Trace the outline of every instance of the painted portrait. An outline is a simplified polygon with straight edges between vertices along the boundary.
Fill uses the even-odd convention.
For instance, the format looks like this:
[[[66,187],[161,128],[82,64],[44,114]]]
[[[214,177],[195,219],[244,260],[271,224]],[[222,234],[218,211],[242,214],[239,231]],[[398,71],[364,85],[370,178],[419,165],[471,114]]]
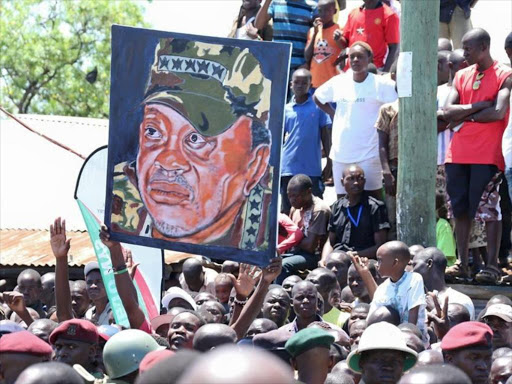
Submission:
[[[291,49],[285,44],[240,41],[233,39],[205,37],[115,26],[112,31],[111,108],[109,139],[109,157],[105,222],[110,228],[114,238],[126,242],[199,254],[220,259],[230,259],[266,265],[275,252],[278,207],[279,169],[288,61]]]

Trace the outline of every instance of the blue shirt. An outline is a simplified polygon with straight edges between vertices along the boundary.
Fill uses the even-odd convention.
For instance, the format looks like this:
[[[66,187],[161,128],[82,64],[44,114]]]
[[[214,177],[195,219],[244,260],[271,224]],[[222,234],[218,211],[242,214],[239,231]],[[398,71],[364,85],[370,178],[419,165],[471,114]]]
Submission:
[[[292,44],[292,55],[290,67],[294,69],[305,63],[304,52],[308,32],[312,24],[317,12],[317,0],[273,0],[268,10],[268,14],[273,20],[273,40],[279,42],[286,42]]]
[[[318,108],[311,97],[309,95],[308,98],[303,104],[297,104],[294,98],[285,107],[285,142],[283,146],[282,165],[281,176],[292,176],[301,173],[310,176],[321,176],[321,128],[332,124],[329,116]]]

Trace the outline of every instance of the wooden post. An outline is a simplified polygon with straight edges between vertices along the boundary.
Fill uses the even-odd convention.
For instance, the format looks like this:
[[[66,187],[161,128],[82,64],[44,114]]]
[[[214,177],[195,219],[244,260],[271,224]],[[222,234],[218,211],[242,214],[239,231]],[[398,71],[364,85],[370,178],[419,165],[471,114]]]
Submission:
[[[412,97],[401,97],[399,101],[399,160],[397,194],[397,238],[409,245],[418,244],[425,246],[436,246],[435,228],[436,224],[435,203],[435,190],[437,147],[436,112],[437,78],[437,48],[439,21],[439,0],[402,0],[400,52],[412,52]],[[397,77],[400,83],[402,75],[398,72]]]

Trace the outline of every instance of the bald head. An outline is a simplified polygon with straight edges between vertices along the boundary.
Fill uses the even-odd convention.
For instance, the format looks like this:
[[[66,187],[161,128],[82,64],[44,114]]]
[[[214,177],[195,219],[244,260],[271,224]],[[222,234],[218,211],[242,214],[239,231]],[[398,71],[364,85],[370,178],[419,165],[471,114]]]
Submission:
[[[438,51],[451,51],[454,49],[450,40],[446,38],[439,38],[438,41]]]
[[[206,352],[215,347],[225,344],[234,344],[237,339],[236,332],[230,327],[224,324],[219,324],[214,323],[210,324],[206,324],[199,328],[194,335],[193,346],[195,350],[202,352]]]
[[[449,303],[448,308],[448,315],[450,326],[450,328],[454,327],[454,326],[464,322],[470,321],[470,314],[468,310],[464,305],[456,303]]]
[[[198,383],[207,384],[237,384],[242,383],[253,384],[262,383],[291,384],[295,382],[290,367],[278,358],[267,352],[251,348],[247,348],[231,346],[223,346],[203,356],[194,364],[189,368],[187,372],[180,377],[178,384]]]
[[[400,241],[389,241],[380,247],[377,252],[384,252],[392,255],[393,257],[406,264],[409,262],[411,255],[408,246],[404,243]]]
[[[294,286],[292,290],[292,298],[296,296],[297,294],[305,289],[313,290],[315,294],[317,294],[317,290],[315,285],[309,281],[298,281]]]
[[[258,334],[266,333],[276,329],[278,328],[275,322],[269,319],[265,318],[257,318],[252,322],[247,331],[246,337],[252,338],[253,337]]]
[[[415,367],[402,377],[398,384],[437,384],[441,383],[460,384],[471,384],[471,381],[467,375],[460,369],[452,365],[442,364],[434,365]]]
[[[312,76],[310,71],[305,68],[300,68],[296,70],[295,70],[292,76],[294,76],[291,78],[300,77],[305,77],[311,79]],[[318,4],[320,5],[320,1]]]
[[[492,383],[503,383],[507,381],[512,375],[512,356],[504,356],[497,359],[493,361],[491,368],[491,375],[490,373]]]
[[[409,247],[409,251],[412,259],[418,252],[419,252],[424,249],[425,249],[422,245],[418,244],[417,244]]]
[[[351,164],[344,169],[342,175],[343,178],[349,174],[355,172],[362,174],[364,177],[364,171],[360,166],[355,164]]]
[[[447,260],[444,254],[437,248],[433,247],[429,247],[416,254],[412,261],[413,267],[413,271],[422,275],[425,285],[428,290],[432,290],[433,281],[436,280],[444,281],[445,271],[447,264]]]
[[[41,275],[36,271],[32,269],[25,269],[18,275],[17,282],[18,286],[20,283],[21,279],[26,278],[32,279],[36,281],[40,284],[41,284]]]
[[[198,260],[194,258],[188,258],[183,264],[182,270],[185,276],[193,274],[198,274],[202,272],[203,271],[202,267],[202,263]]]
[[[38,319],[31,323],[27,330],[44,341],[49,343],[49,335],[57,328],[58,324],[50,319]]]
[[[316,286],[317,290],[322,296],[324,300],[328,300],[328,296],[331,291],[336,287],[337,279],[335,274],[331,271],[325,268],[316,268],[307,275],[306,281],[310,281],[312,283]]]
[[[463,36],[462,43],[469,42],[478,44],[488,49],[490,47],[491,39],[491,38],[488,32],[481,28],[475,28],[469,31]]]
[[[294,176],[293,176],[289,182],[288,185],[288,190],[306,191],[310,189],[312,189],[312,182],[310,177],[304,174],[298,174]]]
[[[423,366],[436,364],[440,364],[444,363],[443,355],[440,351],[436,350],[428,349],[430,350],[425,350],[419,353],[418,356],[416,366]]]
[[[368,326],[382,321],[390,323],[396,326],[400,325],[400,316],[397,310],[389,306],[381,306],[374,310],[367,318]]]
[[[83,380],[79,374],[70,366],[66,364],[58,362],[46,362],[32,365],[23,371],[14,384],[83,384]]]

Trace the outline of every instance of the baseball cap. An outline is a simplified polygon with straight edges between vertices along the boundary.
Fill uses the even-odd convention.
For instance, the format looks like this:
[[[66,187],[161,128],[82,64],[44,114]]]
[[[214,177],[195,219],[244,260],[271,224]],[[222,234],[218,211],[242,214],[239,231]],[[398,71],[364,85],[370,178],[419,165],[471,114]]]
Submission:
[[[152,329],[156,331],[159,327],[165,324],[170,324],[170,323],[174,317],[173,315],[169,314],[163,314],[165,315],[161,315],[154,317],[151,321],[151,325]]]
[[[498,317],[507,322],[512,322],[512,306],[505,304],[494,304],[490,306],[489,306],[486,311],[482,318],[484,318],[490,316],[494,316]]]
[[[417,353],[406,345],[406,341],[400,329],[394,325],[386,322],[380,322],[369,325],[362,335],[358,346],[356,350],[351,352],[347,358],[347,364],[349,368],[356,372],[362,372],[359,363],[362,352],[376,350],[389,350],[400,351],[405,354],[405,360],[403,370],[404,372],[413,367],[416,362],[417,357]]]
[[[450,329],[441,341],[441,349],[444,351],[454,350],[467,347],[482,346],[490,348],[493,335],[491,328],[487,325],[483,323],[474,321],[467,321],[459,324]]]
[[[63,322],[52,332],[49,338],[50,344],[54,345],[58,337],[69,340],[79,341],[94,344],[98,343],[99,338],[99,334],[97,329],[95,325],[91,322],[87,320],[77,319],[72,319]]]
[[[306,328],[296,333],[286,342],[285,347],[286,351],[294,358],[313,348],[322,347],[328,349],[335,342],[335,337],[326,331],[318,328]]]
[[[52,353],[52,347],[38,337],[29,332],[24,330],[19,332],[11,333],[3,335],[0,339],[0,354],[7,353],[21,353],[42,356],[46,355],[50,356]]]
[[[180,298],[188,302],[192,307],[195,311],[197,309],[197,305],[193,299],[187,292],[182,289],[178,287],[172,287],[167,290],[167,291],[166,295],[162,298],[162,307],[167,308],[169,304],[172,300],[176,298]]]
[[[100,270],[100,268],[98,262],[94,261],[90,261],[92,262],[87,263],[84,268],[84,277],[86,277],[91,271],[96,270]]]
[[[169,106],[186,118],[200,134],[211,137],[226,131],[241,116],[246,115],[262,121],[267,119],[270,103],[270,80],[264,76],[260,63],[249,50],[227,45],[200,42],[181,38],[161,38],[155,50],[155,57],[145,95],[144,104],[159,104]]]

